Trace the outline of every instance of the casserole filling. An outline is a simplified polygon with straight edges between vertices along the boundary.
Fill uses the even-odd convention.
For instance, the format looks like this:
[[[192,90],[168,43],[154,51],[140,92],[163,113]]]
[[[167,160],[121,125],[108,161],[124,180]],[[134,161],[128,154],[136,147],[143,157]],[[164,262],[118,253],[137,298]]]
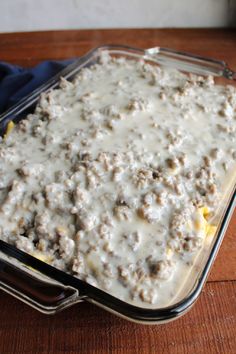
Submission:
[[[214,84],[213,78],[187,75],[172,69],[164,69],[146,62],[110,57],[106,54],[101,57],[100,62],[82,70],[72,83],[61,78],[60,87],[42,95],[34,113],[29,115],[13,128],[12,123],[0,145],[0,238],[64,271],[68,272],[117,297],[139,306],[166,306],[176,297],[205,244],[210,243],[216,231],[216,216],[223,201],[235,180],[236,160],[236,90],[231,86],[222,86]]]

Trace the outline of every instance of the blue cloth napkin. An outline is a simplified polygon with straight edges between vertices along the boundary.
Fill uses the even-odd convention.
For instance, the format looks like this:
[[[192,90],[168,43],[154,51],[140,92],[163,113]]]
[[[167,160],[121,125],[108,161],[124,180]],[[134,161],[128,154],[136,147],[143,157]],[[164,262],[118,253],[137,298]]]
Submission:
[[[56,74],[61,70],[74,61],[76,59],[69,59],[62,61],[45,61],[33,68],[28,69],[17,66],[3,62],[0,62],[0,114],[2,113],[11,106],[18,102],[22,98],[44,83]]]

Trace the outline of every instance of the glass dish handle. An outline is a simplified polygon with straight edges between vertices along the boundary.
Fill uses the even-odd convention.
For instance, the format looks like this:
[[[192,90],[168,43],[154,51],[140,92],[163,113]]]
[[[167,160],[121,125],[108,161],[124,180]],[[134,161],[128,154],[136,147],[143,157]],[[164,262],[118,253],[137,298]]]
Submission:
[[[80,298],[77,290],[68,286],[64,286],[61,284],[51,283],[37,278],[25,271],[15,266],[4,260],[0,260],[0,288],[29,305],[44,313],[53,314],[82,300]]]
[[[155,61],[162,65],[170,66],[180,70],[191,72],[200,75],[205,75],[222,76],[228,79],[236,80],[236,72],[230,69],[224,61],[217,60],[209,58],[206,58],[188,53],[161,47],[153,47],[145,50],[145,58]]]

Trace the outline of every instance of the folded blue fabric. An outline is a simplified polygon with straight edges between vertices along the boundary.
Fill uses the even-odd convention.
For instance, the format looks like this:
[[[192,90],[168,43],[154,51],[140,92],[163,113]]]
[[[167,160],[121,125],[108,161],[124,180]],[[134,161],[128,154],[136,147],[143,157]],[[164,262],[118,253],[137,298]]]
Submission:
[[[69,59],[62,61],[45,61],[33,68],[28,69],[17,66],[3,62],[0,62],[0,114],[10,107],[16,103],[22,98],[31,92],[44,83],[56,74],[61,70],[74,61],[76,59]]]

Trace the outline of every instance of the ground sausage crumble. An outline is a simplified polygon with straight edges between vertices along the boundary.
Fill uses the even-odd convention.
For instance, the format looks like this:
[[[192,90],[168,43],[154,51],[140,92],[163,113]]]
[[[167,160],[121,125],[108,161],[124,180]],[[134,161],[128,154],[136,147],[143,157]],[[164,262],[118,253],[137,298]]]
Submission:
[[[104,55],[98,64],[82,69],[73,82],[61,79],[60,87],[42,95],[34,113],[22,120],[0,144],[0,238],[64,271],[68,272],[126,301],[141,306],[166,306],[178,292],[196,256],[203,247],[206,239],[214,236],[216,227],[210,223],[217,210],[220,199],[225,193],[236,167],[236,91],[233,87],[216,85],[212,77],[206,78],[190,75],[138,61]]]

